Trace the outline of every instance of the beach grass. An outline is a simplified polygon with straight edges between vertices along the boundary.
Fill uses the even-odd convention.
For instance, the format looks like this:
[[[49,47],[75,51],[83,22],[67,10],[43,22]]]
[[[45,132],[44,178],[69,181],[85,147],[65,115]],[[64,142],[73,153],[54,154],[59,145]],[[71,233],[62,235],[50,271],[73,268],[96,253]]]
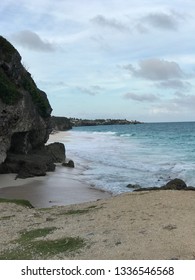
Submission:
[[[85,246],[85,242],[82,238],[78,237],[65,237],[58,239],[54,240],[50,240],[40,239],[45,237],[55,231],[58,228],[52,227],[48,227],[50,228],[45,228],[35,229],[27,231],[22,232],[20,238],[13,242],[18,245],[12,249],[6,250],[0,254],[0,260],[16,260],[39,259],[46,259],[60,253],[69,252],[73,252]]]
[[[103,207],[98,207],[95,205],[93,205],[86,208],[82,209],[72,209],[65,211],[62,212],[57,215],[74,215],[81,214],[85,214],[91,211],[92,210],[97,210]]]
[[[31,208],[35,208],[34,207],[28,200],[18,199],[12,199],[0,198],[0,203],[15,203],[15,204]]]

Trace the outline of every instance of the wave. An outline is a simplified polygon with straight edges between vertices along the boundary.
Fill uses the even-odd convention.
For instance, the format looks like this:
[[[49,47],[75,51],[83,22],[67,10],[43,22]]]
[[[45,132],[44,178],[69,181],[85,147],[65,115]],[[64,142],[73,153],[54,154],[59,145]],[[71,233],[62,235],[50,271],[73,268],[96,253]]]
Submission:
[[[98,132],[96,131],[91,133],[93,134],[97,135],[95,134],[102,135],[115,135],[118,133],[116,132],[109,131],[105,132]]]

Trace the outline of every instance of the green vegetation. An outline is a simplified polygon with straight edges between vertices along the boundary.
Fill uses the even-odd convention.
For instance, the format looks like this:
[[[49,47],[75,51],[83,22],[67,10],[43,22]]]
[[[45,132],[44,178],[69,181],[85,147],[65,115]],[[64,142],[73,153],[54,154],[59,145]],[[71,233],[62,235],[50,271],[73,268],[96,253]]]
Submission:
[[[13,57],[13,53],[18,53],[16,49],[4,38],[0,35],[0,60],[1,64],[0,71],[0,98],[4,103],[10,105],[14,105],[22,97],[22,93],[20,92],[19,88],[24,89],[29,92],[32,98],[33,102],[37,108],[39,113],[42,117],[46,117],[50,116],[50,105],[48,101],[46,96],[39,90],[31,77],[30,73],[28,73],[21,65],[21,70],[19,73],[21,80],[20,84],[17,86],[13,77],[15,74],[16,69],[9,69],[10,65],[9,64]],[[20,63],[20,61],[17,62]],[[11,77],[10,76],[11,73]]]
[[[50,233],[51,233],[58,228],[54,227],[50,227],[48,228],[40,228],[22,232],[20,239],[19,238],[18,242],[22,243],[30,241],[36,238],[43,237],[44,237]]]
[[[71,215],[80,214],[84,214],[90,211],[88,210],[90,209],[79,209],[75,210],[69,210],[61,213],[58,215]]]
[[[52,258],[52,255],[65,252],[70,252],[75,251],[81,248],[85,245],[84,240],[78,237],[75,238],[71,237],[65,237],[60,239],[54,240],[35,240],[38,238],[44,237],[51,233],[57,228],[53,227],[49,228],[35,229],[21,233],[21,237],[17,240],[18,246],[11,250],[7,250],[0,254],[0,260],[9,260],[24,259],[22,260],[31,259],[41,259]]]
[[[34,208],[32,204],[27,200],[17,199],[10,199],[0,198],[0,203],[15,203],[15,204],[31,208]]]
[[[11,59],[14,53],[17,52],[16,50],[4,37],[0,36],[0,47],[3,54],[3,57],[6,62],[10,62]]]
[[[15,217],[15,215],[8,215],[10,216],[5,216],[0,218],[0,221],[5,220],[9,220],[13,217]]]
[[[93,205],[86,208],[82,209],[71,209],[67,211],[62,212],[58,215],[68,215],[83,214],[88,213],[90,210],[95,209],[97,209],[95,210],[102,208],[100,207],[97,208],[97,206]]]
[[[31,96],[33,101],[39,112],[42,117],[46,117],[50,116],[50,110],[48,110],[50,107],[49,103],[46,96],[42,95],[45,94],[41,92],[37,87],[35,83],[31,77],[31,75],[27,72],[25,76],[22,79],[22,86],[23,86],[25,90],[29,92]]]
[[[2,101],[6,104],[11,105],[15,104],[22,96],[23,95],[19,92],[17,88],[14,84],[7,76],[4,72],[2,68],[0,68],[0,97]]]

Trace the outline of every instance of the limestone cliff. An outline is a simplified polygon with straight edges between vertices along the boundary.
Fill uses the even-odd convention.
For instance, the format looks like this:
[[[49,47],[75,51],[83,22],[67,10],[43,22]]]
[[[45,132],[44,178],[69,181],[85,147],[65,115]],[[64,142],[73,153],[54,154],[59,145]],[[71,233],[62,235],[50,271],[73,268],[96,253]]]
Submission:
[[[53,130],[60,131],[64,131],[72,129],[72,124],[69,118],[64,117],[60,117],[52,116],[51,119],[51,125]]]
[[[52,110],[46,95],[44,92],[38,89],[30,74],[23,66],[21,62],[21,57],[17,50],[4,38],[0,35],[0,164],[5,161],[8,151],[13,153],[28,154],[33,149],[37,149],[44,145],[48,139],[50,131],[50,115]]]

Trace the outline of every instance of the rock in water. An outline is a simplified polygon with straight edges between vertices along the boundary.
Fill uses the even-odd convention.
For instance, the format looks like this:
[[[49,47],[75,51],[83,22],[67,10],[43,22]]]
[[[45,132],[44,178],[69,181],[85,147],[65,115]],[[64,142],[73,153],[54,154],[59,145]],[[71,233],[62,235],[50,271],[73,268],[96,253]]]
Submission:
[[[74,162],[73,160],[69,160],[68,162],[64,162],[63,161],[62,166],[74,168],[75,167]]]

